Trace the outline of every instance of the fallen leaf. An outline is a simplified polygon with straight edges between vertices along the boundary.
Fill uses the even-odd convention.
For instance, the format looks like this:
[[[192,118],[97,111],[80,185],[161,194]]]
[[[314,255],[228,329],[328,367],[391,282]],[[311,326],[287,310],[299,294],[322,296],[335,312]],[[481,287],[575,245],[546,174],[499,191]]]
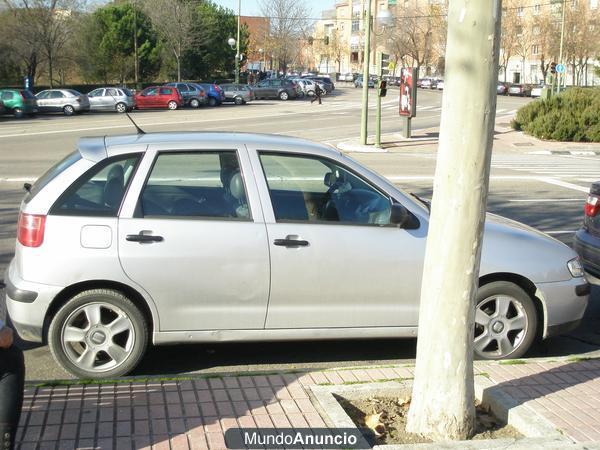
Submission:
[[[383,413],[379,413],[377,414],[373,414],[365,416],[365,425],[374,432],[376,437],[381,437],[386,432],[384,424],[379,421]]]

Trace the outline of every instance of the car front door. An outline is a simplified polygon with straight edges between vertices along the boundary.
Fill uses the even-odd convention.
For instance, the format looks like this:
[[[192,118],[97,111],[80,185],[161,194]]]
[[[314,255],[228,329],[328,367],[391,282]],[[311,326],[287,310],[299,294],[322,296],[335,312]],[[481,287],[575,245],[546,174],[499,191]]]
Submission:
[[[110,111],[114,111],[117,103],[119,102],[119,98],[120,94],[118,90],[113,88],[108,88],[105,92],[103,98],[103,109]]]
[[[48,103],[50,111],[56,112],[61,111],[65,103],[65,95],[60,91],[55,90],[50,92]]]
[[[269,257],[266,230],[255,183],[252,177],[246,149],[229,146],[214,147],[205,150],[158,147],[149,149],[127,197],[119,223],[119,255],[122,266],[128,276],[146,290],[154,301],[160,318],[160,331],[179,331],[233,329],[263,329],[265,321],[269,287]]]
[[[106,91],[102,88],[101,88],[91,91],[88,95],[91,109],[94,110],[100,110],[104,109],[103,104],[103,99],[104,91]]]
[[[138,106],[145,108],[150,108],[155,107],[157,102],[158,92],[158,88],[148,88],[142,92],[138,99]]]
[[[400,228],[390,224],[391,199],[386,193],[343,164],[327,158],[304,154],[281,153],[259,150],[257,154],[251,152],[256,172],[265,174],[257,179],[264,205],[271,260],[271,284],[266,329],[296,328],[416,327],[417,323],[420,285],[426,238],[425,226],[413,215],[412,229]]]
[[[47,112],[50,110],[49,101],[50,91],[42,91],[36,95],[36,99],[38,107],[39,112]]]

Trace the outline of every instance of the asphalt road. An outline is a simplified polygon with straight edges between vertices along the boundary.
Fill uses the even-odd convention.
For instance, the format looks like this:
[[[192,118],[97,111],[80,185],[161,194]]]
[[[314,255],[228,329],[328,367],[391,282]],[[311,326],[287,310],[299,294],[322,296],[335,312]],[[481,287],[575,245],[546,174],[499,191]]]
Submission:
[[[571,186],[585,186],[600,173],[600,157],[536,155],[516,150],[512,152],[494,154],[488,210],[538,228],[569,244],[580,223],[585,193]],[[324,342],[315,345],[311,342],[192,345],[151,348],[135,374],[181,374],[195,372],[261,371],[265,370],[319,368],[376,363],[383,364],[414,359],[416,340],[357,340]],[[146,131],[228,130],[285,134],[333,143],[360,135],[360,91],[352,88],[339,88],[320,105],[302,101],[261,101],[242,106],[227,105],[196,110],[136,112],[131,116]],[[4,270],[13,254],[17,213],[23,182],[33,180],[60,158],[73,150],[79,136],[133,133],[134,129],[125,116],[105,113],[66,118],[60,115],[47,115],[25,120],[0,119],[0,271]],[[381,154],[357,154],[353,156],[407,190],[427,197],[431,195],[436,153],[424,148],[422,152],[396,152]],[[585,322],[576,332],[546,341],[535,348],[530,356],[583,355],[600,349],[600,288],[594,287]],[[38,380],[70,377],[52,359],[46,347],[23,344],[26,348],[27,379]],[[413,121],[413,130],[438,126],[441,112],[441,92],[419,90],[418,115]],[[397,91],[391,90],[383,102],[383,133],[399,132],[401,126],[397,111]],[[510,97],[498,97],[497,121],[509,121],[517,108],[530,100]],[[559,183],[541,180],[550,177]]]

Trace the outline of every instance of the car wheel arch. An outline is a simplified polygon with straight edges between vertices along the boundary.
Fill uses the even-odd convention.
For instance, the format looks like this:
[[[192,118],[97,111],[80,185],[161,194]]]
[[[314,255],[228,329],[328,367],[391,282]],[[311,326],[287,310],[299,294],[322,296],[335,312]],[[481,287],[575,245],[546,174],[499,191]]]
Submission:
[[[148,329],[151,337],[153,332],[157,331],[159,322],[155,305],[137,290],[130,286],[120,282],[109,280],[87,280],[67,286],[55,296],[49,306],[45,316],[42,334],[42,340],[44,344],[48,344],[48,334],[50,323],[59,310],[73,297],[85,291],[97,289],[105,289],[117,291],[128,298],[135,306],[139,308],[147,322]]]
[[[533,282],[527,278],[518,274],[507,272],[496,272],[484,275],[480,277],[478,287],[484,286],[493,282],[502,281],[513,283],[525,291],[533,301],[536,311],[537,317],[541,326],[538,327],[536,338],[542,338],[545,336],[547,327],[547,314],[545,301],[542,297],[541,293]]]

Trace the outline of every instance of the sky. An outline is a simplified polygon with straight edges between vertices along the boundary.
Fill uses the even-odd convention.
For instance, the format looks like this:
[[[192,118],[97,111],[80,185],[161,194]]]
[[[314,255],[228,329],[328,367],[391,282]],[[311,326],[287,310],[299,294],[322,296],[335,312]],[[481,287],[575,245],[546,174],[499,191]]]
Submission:
[[[312,17],[320,17],[322,10],[333,9],[336,2],[335,0],[305,0],[305,2],[310,11]],[[262,15],[258,0],[241,0],[241,16],[258,16]],[[237,15],[238,4],[238,0],[213,0],[213,2],[222,6],[233,10]]]

